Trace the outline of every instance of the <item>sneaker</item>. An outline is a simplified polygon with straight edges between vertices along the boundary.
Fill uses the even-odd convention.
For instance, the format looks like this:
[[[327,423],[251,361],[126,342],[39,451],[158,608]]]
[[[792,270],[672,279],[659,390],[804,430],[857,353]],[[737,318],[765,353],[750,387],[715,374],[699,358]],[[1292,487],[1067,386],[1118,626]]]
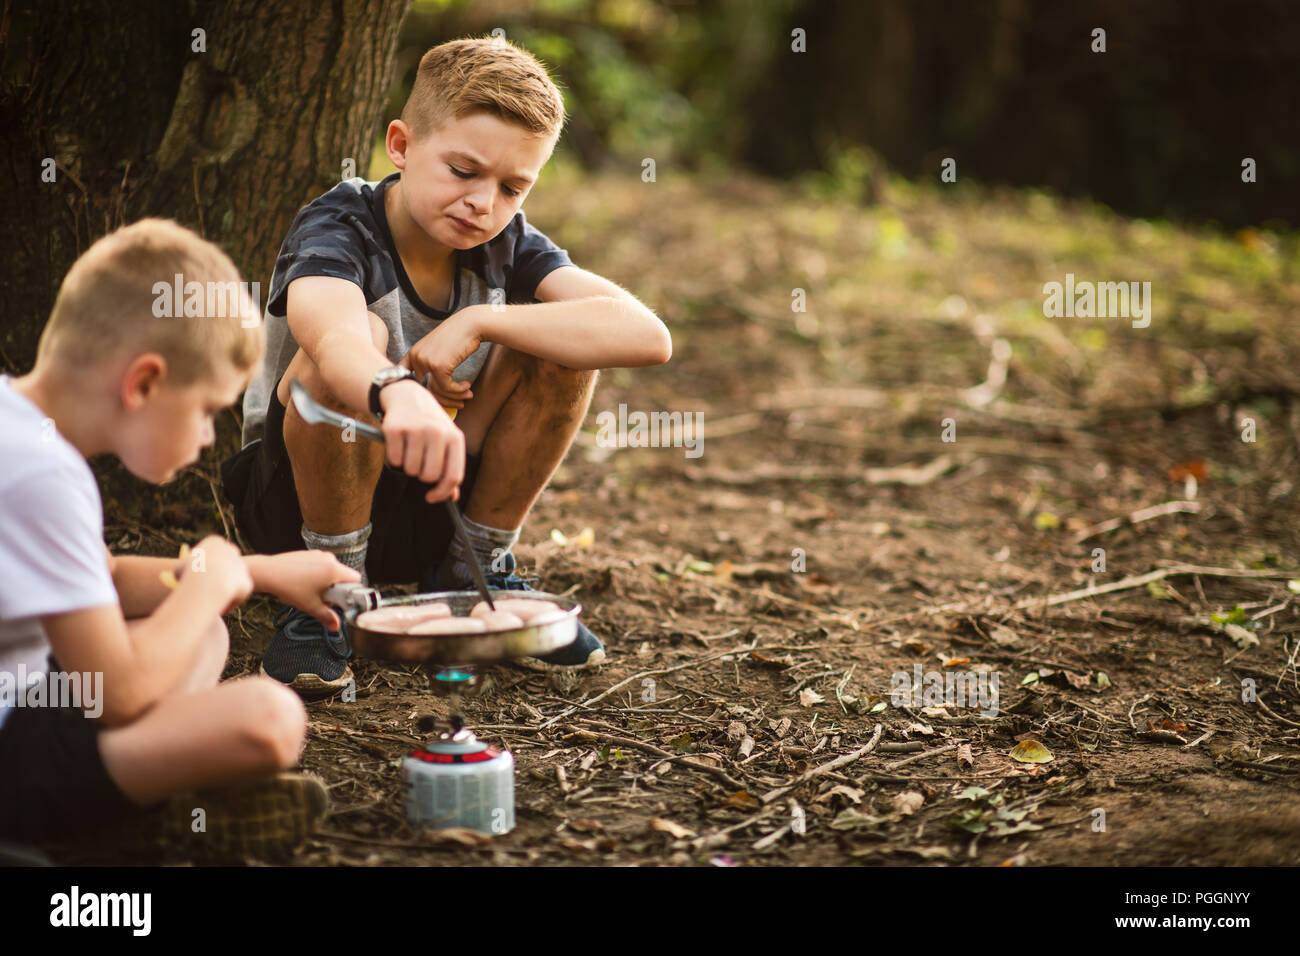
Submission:
[[[606,653],[600,640],[578,619],[577,624],[577,634],[573,642],[537,659],[550,664],[565,666],[580,666],[601,663],[606,659]],[[505,552],[499,560],[505,568],[504,573],[486,572],[485,577],[488,588],[495,590],[534,590],[527,582],[541,580],[537,578],[522,578],[515,574],[516,560],[513,554]],[[430,574],[426,572],[419,584],[422,590],[443,591],[460,591],[468,589],[463,583],[453,581],[439,569]]]
[[[341,692],[355,678],[347,660],[352,655],[345,622],[339,631],[327,631],[324,625],[305,612],[285,604],[275,619],[276,630],[264,653],[260,672],[289,686],[305,699],[318,699]]]
[[[178,794],[132,817],[110,836],[115,848],[125,853],[178,854],[190,859],[233,862],[249,857],[260,859],[282,859],[290,855],[309,838],[329,809],[328,791],[320,777],[305,773],[283,773],[251,782]],[[199,819],[203,829],[194,832]]]

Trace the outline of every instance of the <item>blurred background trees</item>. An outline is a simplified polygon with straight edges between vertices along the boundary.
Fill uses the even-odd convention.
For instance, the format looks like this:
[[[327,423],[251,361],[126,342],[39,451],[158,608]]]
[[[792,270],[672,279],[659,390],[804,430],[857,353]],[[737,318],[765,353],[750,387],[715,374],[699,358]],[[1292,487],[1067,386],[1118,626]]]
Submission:
[[[589,169],[653,156],[658,164],[696,169],[740,165],[771,176],[829,176],[828,185],[867,200],[878,194],[886,170],[908,178],[937,180],[943,157],[957,159],[959,179],[1044,187],[1066,195],[1090,197],[1128,215],[1218,222],[1225,226],[1294,223],[1300,218],[1300,127],[1291,120],[1300,69],[1300,10],[1292,0],[1243,0],[1228,6],[1208,0],[1093,0],[1066,4],[1048,0],[540,0],[513,2],[415,0],[401,36],[388,115],[397,115],[422,51],[444,39],[500,29],[545,60],[562,81],[573,116],[560,149]],[[1243,157],[1256,159],[1259,181],[1246,187],[1240,179]],[[1106,30],[1106,52],[1093,53],[1093,29]],[[790,49],[796,28],[806,33],[806,53]]]

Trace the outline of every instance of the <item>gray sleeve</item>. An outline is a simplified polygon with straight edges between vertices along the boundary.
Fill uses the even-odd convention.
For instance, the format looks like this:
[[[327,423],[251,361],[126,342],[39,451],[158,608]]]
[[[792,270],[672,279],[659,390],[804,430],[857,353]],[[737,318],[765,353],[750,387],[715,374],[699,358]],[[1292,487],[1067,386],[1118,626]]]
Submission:
[[[566,250],[559,247],[544,234],[528,223],[521,209],[507,229],[514,231],[513,256],[507,274],[505,297],[507,303],[528,303],[534,301],[536,289],[546,275],[558,268],[573,264]]]

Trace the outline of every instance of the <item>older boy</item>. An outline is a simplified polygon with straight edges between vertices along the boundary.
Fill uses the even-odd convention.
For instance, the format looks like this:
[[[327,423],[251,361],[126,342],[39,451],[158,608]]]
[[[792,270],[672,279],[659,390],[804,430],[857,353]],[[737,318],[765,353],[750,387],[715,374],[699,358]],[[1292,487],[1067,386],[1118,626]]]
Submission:
[[[204,539],[189,560],[111,556],[103,544],[101,501],[87,457],[115,454],[132,473],[154,484],[168,481],[214,440],[213,414],[237,400],[263,351],[263,329],[250,301],[221,294],[241,286],[235,265],[217,248],[171,222],[148,219],[102,238],[80,257],[64,279],[30,374],[0,381],[0,688],[0,838],[45,839],[84,828],[149,819],[173,833],[191,828],[190,811],[173,820],[139,812],[181,792],[267,777],[296,763],[306,734],[302,701],[272,680],[255,676],[219,683],[230,643],[221,617],[259,589],[299,604],[333,627],[337,620],[319,596],[332,582],[357,580],[358,575],[320,551],[243,559],[233,545],[216,535]],[[263,819],[241,819],[228,811],[251,800],[247,788],[204,797],[207,839],[228,849],[275,848],[302,836],[327,803],[319,780],[283,774],[263,783],[256,799],[274,811]],[[201,295],[160,309],[156,286],[169,285],[178,274]],[[76,673],[83,700],[55,700]]]
[[[245,396],[244,449],[222,467],[243,536],[259,551],[274,553],[302,546],[325,549],[376,582],[418,582],[423,590],[471,588],[471,562],[479,563],[494,588],[526,588],[509,553],[531,508],[564,457],[587,413],[598,368],[660,364],[671,356],[671,338],[659,318],[616,284],[574,266],[565,252],[527,222],[520,207],[551,154],[564,122],[563,100],[540,62],[501,39],[446,42],[425,54],[402,116],[387,127],[386,151],[399,172],[377,183],[347,180],[300,211],[282,248],[272,280],[267,312],[269,348],[263,372]],[[327,632],[307,614],[286,606],[263,659],[263,671],[308,696],[333,694],[351,680],[345,632]],[[304,424],[289,400],[289,382],[300,379],[316,399],[347,414],[381,422],[386,446],[345,440],[336,429]],[[572,666],[600,661],[602,644],[582,625],[574,644],[542,659]],[[473,554],[463,552],[439,503],[450,496],[464,501]]]

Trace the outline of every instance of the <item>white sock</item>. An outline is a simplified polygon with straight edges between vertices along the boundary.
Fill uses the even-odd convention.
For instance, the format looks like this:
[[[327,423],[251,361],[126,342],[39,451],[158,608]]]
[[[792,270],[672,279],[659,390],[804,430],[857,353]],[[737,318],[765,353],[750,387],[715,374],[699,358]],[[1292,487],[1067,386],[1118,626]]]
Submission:
[[[366,560],[372,525],[368,523],[364,527],[354,531],[338,535],[325,535],[309,530],[304,524],[301,529],[301,536],[305,545],[309,549],[329,551],[343,564],[360,572],[362,585],[367,583]]]

